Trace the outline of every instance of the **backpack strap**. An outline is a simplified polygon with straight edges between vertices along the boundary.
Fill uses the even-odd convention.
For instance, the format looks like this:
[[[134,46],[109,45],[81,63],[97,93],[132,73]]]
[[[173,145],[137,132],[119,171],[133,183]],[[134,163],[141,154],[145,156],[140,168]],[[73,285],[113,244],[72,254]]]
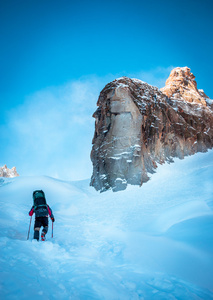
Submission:
[[[41,204],[39,205],[34,205],[34,210],[35,210],[39,207],[45,206],[46,208],[47,206],[47,204]]]

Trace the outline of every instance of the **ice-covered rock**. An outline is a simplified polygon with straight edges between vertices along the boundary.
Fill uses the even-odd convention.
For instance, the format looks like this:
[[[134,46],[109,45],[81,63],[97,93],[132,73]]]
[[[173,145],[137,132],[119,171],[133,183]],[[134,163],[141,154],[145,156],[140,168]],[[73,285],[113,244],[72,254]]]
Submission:
[[[19,174],[17,172],[16,167],[14,167],[10,169],[6,166],[6,164],[2,167],[0,167],[0,177],[6,177],[10,178],[19,176]]]
[[[158,163],[162,164],[166,161],[171,162],[173,157],[185,158],[184,156],[205,151],[213,146],[213,112],[210,105],[207,105],[204,94],[198,91],[194,75],[191,73],[189,68],[184,68],[177,68],[172,71],[165,88],[160,90],[156,87],[150,85],[140,80],[122,77],[107,84],[100,94],[98,101],[98,108],[93,116],[96,119],[91,158],[93,165],[93,174],[91,180],[91,184],[97,190],[104,191],[111,188],[115,191],[121,190],[126,188],[127,184],[140,185],[149,179],[148,173],[154,173]]]

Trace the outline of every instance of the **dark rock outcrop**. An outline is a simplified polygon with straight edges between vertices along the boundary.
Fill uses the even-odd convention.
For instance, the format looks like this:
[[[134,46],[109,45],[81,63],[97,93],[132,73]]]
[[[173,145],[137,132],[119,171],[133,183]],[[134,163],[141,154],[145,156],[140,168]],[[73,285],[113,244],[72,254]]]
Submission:
[[[16,170],[16,167],[10,168],[12,169],[7,168],[7,166],[5,165],[2,167],[0,167],[0,177],[4,177],[11,178],[19,176],[19,175]]]
[[[194,77],[189,68],[184,68],[177,68],[172,71],[170,77],[167,81],[166,87],[160,90],[157,88],[139,80],[125,77],[119,78],[108,84],[105,87],[101,92],[97,103],[98,108],[94,114],[96,120],[91,157],[93,164],[93,174],[91,180],[91,184],[97,190],[104,191],[111,188],[114,191],[124,190],[128,184],[139,185],[149,180],[148,173],[154,173],[158,163],[171,162],[173,157],[185,158],[184,156],[206,151],[213,146],[213,112],[211,106],[211,101],[205,100],[208,98],[202,90],[197,90],[197,86]]]

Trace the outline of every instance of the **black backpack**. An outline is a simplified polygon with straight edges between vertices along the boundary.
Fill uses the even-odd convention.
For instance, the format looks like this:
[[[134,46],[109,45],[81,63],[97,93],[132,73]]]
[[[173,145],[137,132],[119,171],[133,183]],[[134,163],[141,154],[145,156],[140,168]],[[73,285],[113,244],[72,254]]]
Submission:
[[[33,203],[34,209],[36,216],[37,217],[41,217],[47,215],[48,213],[47,205],[45,195],[43,191],[41,190],[37,190],[33,192]]]

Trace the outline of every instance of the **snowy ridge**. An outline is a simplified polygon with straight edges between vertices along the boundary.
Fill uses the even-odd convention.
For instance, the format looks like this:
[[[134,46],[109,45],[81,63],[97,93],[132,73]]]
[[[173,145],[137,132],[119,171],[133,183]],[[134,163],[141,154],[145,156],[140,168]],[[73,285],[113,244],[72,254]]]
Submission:
[[[11,179],[2,179],[0,189],[0,244],[1,258],[0,299],[7,299],[86,299],[118,299],[122,300],[143,299],[213,299],[213,231],[213,150],[206,153],[199,153],[181,160],[176,159],[174,164],[159,165],[157,173],[153,175],[150,181],[141,188],[129,185],[126,190],[116,193],[109,191],[100,194],[88,185],[90,181],[66,182],[47,177],[22,177]],[[32,191],[39,188],[44,190],[49,204],[53,210],[56,220],[54,224],[54,238],[51,240],[51,225],[48,233],[46,242],[37,242],[32,240],[33,230],[33,223],[31,227],[30,241],[26,241],[30,218],[28,214],[32,204]]]

